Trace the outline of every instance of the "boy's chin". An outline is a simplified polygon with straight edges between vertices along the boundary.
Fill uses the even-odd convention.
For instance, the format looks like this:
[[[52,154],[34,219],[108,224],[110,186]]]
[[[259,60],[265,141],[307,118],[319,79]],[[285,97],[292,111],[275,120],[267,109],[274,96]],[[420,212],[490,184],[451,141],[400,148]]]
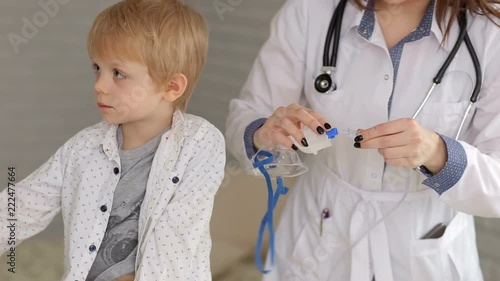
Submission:
[[[104,121],[111,124],[118,125],[122,123],[124,122],[121,120],[119,120],[114,118],[110,118],[106,116],[102,116],[102,121]]]

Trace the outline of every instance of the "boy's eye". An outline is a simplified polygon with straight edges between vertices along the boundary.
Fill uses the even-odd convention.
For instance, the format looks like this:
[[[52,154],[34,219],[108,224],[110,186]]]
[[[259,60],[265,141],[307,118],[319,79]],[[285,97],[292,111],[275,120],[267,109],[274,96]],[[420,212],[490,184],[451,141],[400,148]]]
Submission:
[[[92,67],[94,71],[94,73],[98,73],[100,71],[100,67],[96,64],[93,64]]]
[[[116,78],[120,79],[124,79],[126,78],[124,74],[119,71],[115,69],[113,70],[113,74]]]

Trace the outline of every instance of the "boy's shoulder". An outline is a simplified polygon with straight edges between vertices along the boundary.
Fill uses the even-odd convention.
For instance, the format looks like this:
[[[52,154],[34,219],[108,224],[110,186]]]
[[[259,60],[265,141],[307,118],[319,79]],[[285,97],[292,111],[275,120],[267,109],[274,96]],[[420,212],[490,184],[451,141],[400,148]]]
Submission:
[[[186,113],[182,113],[182,121],[184,124],[184,130],[181,150],[183,150],[185,155],[190,155],[190,157],[197,157],[198,161],[221,161],[221,163],[225,163],[225,140],[223,135],[217,127],[202,117]],[[176,122],[174,119],[173,126],[175,127],[179,120]]]
[[[217,129],[214,125],[204,118],[199,116],[188,113],[179,113],[182,114],[183,120],[184,124],[185,123],[187,128],[191,128],[204,127],[213,129]]]
[[[220,141],[225,140],[222,134],[218,128],[207,120],[202,117],[195,115],[187,113],[182,113],[183,120],[186,130],[186,138],[196,138],[199,136],[203,137],[203,135],[211,135],[215,138]]]

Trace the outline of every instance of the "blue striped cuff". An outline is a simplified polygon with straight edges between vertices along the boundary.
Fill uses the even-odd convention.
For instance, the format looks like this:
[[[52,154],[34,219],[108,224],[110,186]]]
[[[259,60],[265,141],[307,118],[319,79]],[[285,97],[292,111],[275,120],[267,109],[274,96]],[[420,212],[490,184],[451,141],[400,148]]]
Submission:
[[[250,159],[251,159],[256,152],[253,141],[253,137],[255,132],[267,121],[267,118],[261,118],[254,121],[247,126],[244,133],[244,143],[246,154],[249,160]]]
[[[465,151],[462,145],[457,141],[453,139],[439,134],[445,143],[447,149],[448,159],[445,165],[441,171],[437,174],[426,179],[422,183],[433,189],[440,195],[455,185],[459,181],[463,174],[467,165],[467,156]]]

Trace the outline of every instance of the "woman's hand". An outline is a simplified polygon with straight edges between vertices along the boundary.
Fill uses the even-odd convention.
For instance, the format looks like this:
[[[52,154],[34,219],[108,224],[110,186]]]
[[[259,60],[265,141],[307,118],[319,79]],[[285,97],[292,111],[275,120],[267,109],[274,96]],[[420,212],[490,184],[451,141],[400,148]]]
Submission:
[[[390,165],[409,168],[414,168],[423,165],[434,174],[438,173],[444,166],[447,160],[447,152],[445,143],[439,135],[419,125],[414,119],[408,118],[404,118],[381,124],[365,130],[358,130],[359,135],[355,139],[354,147],[366,149],[378,149],[379,153],[384,157],[386,163]]]
[[[300,141],[303,146],[307,147],[308,143],[300,129],[302,124],[303,124],[319,134],[323,134],[327,130],[331,129],[331,125],[327,123],[321,115],[314,111],[296,104],[292,104],[286,107],[279,107],[255,133],[253,138],[254,146],[258,149],[267,149],[276,147],[280,144],[286,147],[296,150],[298,149],[293,142],[288,136],[292,136],[295,140]]]

